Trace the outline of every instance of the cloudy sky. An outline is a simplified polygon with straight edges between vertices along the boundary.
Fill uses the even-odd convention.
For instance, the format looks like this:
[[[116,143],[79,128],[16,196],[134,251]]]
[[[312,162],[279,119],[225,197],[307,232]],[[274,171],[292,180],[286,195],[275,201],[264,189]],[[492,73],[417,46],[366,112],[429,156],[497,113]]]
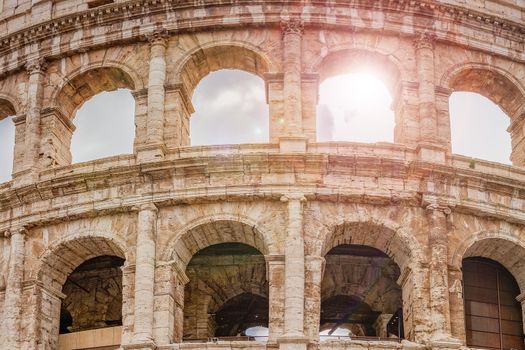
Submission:
[[[191,137],[192,145],[239,143],[263,143],[268,141],[268,107],[265,102],[264,82],[258,77],[241,71],[223,70],[211,74],[204,78],[197,87],[193,96],[193,103],[196,111],[191,120]],[[383,84],[374,77],[360,74],[349,74],[328,79],[321,85],[318,112],[318,141],[330,141],[393,142],[394,115],[390,109],[391,97]],[[72,140],[73,162],[80,162],[118,154],[131,153],[134,133],[134,99],[126,89],[97,95],[82,106],[74,120],[77,129]],[[506,130],[510,120],[496,105],[480,95],[469,93],[454,93],[450,100],[453,153],[510,164],[510,138]],[[14,125],[9,118],[0,121],[0,183],[10,179],[12,167],[12,152],[14,141]]]

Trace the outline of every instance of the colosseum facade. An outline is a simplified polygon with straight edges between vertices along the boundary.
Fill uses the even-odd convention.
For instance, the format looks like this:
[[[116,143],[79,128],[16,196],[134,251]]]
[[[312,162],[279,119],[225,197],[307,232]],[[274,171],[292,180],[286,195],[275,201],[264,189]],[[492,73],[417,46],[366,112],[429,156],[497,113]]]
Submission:
[[[523,349],[525,290],[525,8],[524,0],[243,1],[203,0],[4,0],[0,2],[0,120],[12,116],[16,127],[12,181],[0,184],[0,292],[2,349],[52,350],[109,349],[269,349],[296,350],[457,349],[462,348]],[[239,69],[263,78],[269,110],[269,143],[190,147],[189,119],[193,112],[192,93],[202,78],[219,69]],[[375,68],[392,95],[395,118],[394,143],[316,142],[316,109],[320,82],[353,68],[363,62]],[[134,153],[72,165],[70,148],[75,112],[95,94],[120,88],[131,89],[135,102]],[[448,99],[454,91],[476,92],[494,101],[511,119],[512,166],[452,154]],[[251,327],[268,327],[268,336],[252,336],[244,332]],[[320,336],[321,330],[333,335],[336,329],[347,329],[349,336]]]

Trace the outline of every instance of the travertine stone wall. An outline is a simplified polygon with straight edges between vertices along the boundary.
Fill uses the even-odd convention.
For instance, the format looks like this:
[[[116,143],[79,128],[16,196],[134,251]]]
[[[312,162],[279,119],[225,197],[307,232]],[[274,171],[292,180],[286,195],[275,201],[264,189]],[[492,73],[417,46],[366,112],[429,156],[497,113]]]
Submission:
[[[249,292],[269,299],[269,341],[220,343],[223,348],[339,349],[357,347],[457,349],[466,344],[461,265],[464,257],[481,256],[498,261],[509,270],[525,293],[525,170],[525,40],[524,4],[518,1],[409,1],[390,0],[377,3],[358,1],[216,2],[111,0],[12,1],[0,0],[0,120],[11,117],[16,125],[13,180],[0,185],[0,264],[1,346],[7,349],[57,349],[61,305],[76,305],[71,314],[82,314],[86,323],[93,321],[82,310],[99,305],[73,293],[65,281],[80,264],[105,254],[123,259],[121,290],[122,349],[164,349],[213,348],[215,344],[184,344],[183,337],[208,338],[216,326],[209,316],[238,294]],[[269,110],[269,144],[190,147],[192,93],[203,77],[219,69],[241,69],[264,79]],[[352,71],[373,71],[382,79],[392,95],[396,122],[394,144],[316,143],[316,109],[319,84],[331,76]],[[378,330],[397,307],[402,307],[406,342],[319,341],[320,304],[329,295],[357,293],[355,279],[380,273],[369,267],[354,271],[345,281],[337,278],[354,257],[332,257],[326,253],[341,244],[368,245],[387,254],[388,266],[366,302],[384,316],[376,321]],[[135,99],[135,153],[71,165],[70,142],[75,129],[72,121],[77,109],[95,94],[120,88],[130,89]],[[455,90],[481,93],[500,106],[511,119],[512,167],[451,154],[448,99]],[[243,243],[260,251],[257,261],[235,260],[222,264],[218,257],[192,259],[200,250],[219,243]],[[104,285],[108,281],[101,272],[93,285]]]

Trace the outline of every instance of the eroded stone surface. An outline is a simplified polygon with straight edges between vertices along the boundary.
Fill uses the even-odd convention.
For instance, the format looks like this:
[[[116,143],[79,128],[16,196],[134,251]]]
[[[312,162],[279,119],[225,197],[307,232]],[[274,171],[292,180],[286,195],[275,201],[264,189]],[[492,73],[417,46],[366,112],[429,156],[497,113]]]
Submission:
[[[307,349],[371,349],[458,348],[466,343],[461,264],[464,257],[479,256],[496,260],[511,272],[523,292],[525,288],[524,173],[525,57],[523,4],[513,1],[388,1],[373,5],[357,1],[220,4],[209,1],[194,3],[163,1],[3,1],[0,23],[0,119],[15,115],[14,179],[0,186],[0,290],[2,349],[73,349],[112,345],[128,349]],[[197,84],[206,74],[221,69],[242,69],[264,78],[269,109],[270,144],[189,147],[189,119],[194,109],[190,99]],[[325,78],[364,67],[379,73],[392,95],[396,119],[395,144],[315,143],[318,86]],[[70,142],[75,111],[94,94],[119,88],[131,89],[136,102],[134,153],[71,166]],[[476,91],[497,103],[511,118],[512,167],[451,155],[448,99],[452,91]],[[406,342],[333,340],[319,343],[321,308],[335,299],[353,306],[350,296],[357,297],[377,315],[367,330],[349,325],[355,334],[370,332],[382,337],[392,315],[402,307]],[[218,328],[216,316],[229,301],[248,292],[268,300],[268,341],[220,341],[203,344]],[[121,329],[92,330],[59,343],[60,309],[66,308],[74,320],[71,330],[101,327],[121,315]],[[223,243],[247,244],[259,253],[244,255],[198,256],[203,249]],[[100,256],[119,257],[124,266],[90,273],[75,271],[82,263]],[[367,245],[386,254],[378,257],[327,254],[340,245]],[[202,343],[183,342],[192,338]]]

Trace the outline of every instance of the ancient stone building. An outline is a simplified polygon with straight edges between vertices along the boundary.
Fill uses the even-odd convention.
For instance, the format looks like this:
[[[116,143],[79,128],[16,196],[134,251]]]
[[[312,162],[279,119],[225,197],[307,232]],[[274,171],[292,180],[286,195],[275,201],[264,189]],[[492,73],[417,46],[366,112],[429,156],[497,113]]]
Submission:
[[[244,1],[98,0],[2,0],[0,4],[0,120],[12,115],[16,127],[13,180],[0,185],[0,292],[2,349],[334,349],[510,348],[523,349],[523,312],[525,301],[525,27],[524,0]],[[270,143],[227,146],[190,147],[189,128],[194,88],[208,73],[226,68],[244,70],[265,79],[269,118]],[[319,84],[330,77],[365,65],[381,76],[394,98],[395,143],[316,143],[316,109]],[[131,89],[136,102],[134,153],[71,165],[70,145],[75,113],[92,95],[121,88]],[[455,91],[478,92],[498,104],[511,119],[512,167],[451,154],[448,97]],[[332,333],[338,329],[347,330],[351,336],[322,338],[320,332]],[[268,327],[268,336],[253,337],[247,329]]]

